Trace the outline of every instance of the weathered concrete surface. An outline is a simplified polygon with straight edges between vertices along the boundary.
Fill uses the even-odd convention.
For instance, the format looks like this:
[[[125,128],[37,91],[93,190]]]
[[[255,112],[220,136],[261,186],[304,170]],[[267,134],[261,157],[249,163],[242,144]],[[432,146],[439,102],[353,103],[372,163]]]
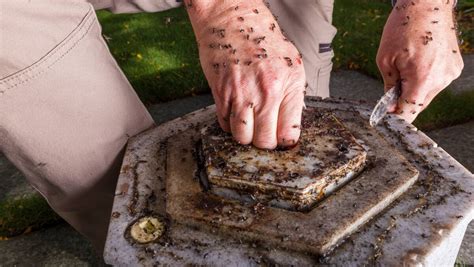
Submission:
[[[0,154],[0,202],[4,200],[9,199],[16,198],[28,195],[40,194],[30,186],[26,179],[6,158],[1,152]]]
[[[69,226],[64,224],[20,236],[4,241],[0,241],[0,266],[105,266],[102,260],[97,257],[90,243],[82,236]]]
[[[333,72],[331,78],[330,83],[331,93],[330,91],[331,97],[339,98],[354,99],[356,100],[360,99],[368,101],[370,103],[374,103],[384,94],[383,87],[383,83],[373,78],[355,71],[345,70],[339,70]]]
[[[427,133],[438,145],[444,149],[472,172],[474,172],[474,121],[472,121],[467,123],[433,131]],[[466,231],[461,248],[458,255],[458,262],[470,265],[474,265],[474,222],[471,222]]]
[[[467,225],[473,215],[472,199],[473,185],[472,174],[455,161],[443,150],[433,145],[431,140],[411,126],[393,116],[388,116],[384,127],[378,127],[379,133],[389,139],[404,156],[410,159],[423,174],[417,183],[392,206],[360,231],[334,250],[325,261],[332,263],[352,262],[361,264],[375,260],[388,265],[403,262],[410,264],[437,262],[446,266],[454,264],[457,252]],[[182,136],[186,130],[191,128],[198,129],[206,125],[214,115],[214,106],[185,116],[144,133],[130,141],[117,187],[113,218],[111,223],[105,256],[109,263],[133,264],[138,262],[151,264],[155,259],[161,262],[174,263],[195,262],[199,264],[247,262],[251,264],[256,258],[242,257],[248,253],[253,253],[260,257],[270,257],[267,252],[256,249],[247,249],[217,235],[198,236],[194,228],[183,229],[179,224],[172,224],[169,229],[169,235],[173,237],[174,242],[170,244],[163,240],[161,244],[156,243],[138,247],[130,244],[126,236],[128,224],[139,218],[144,213],[153,213],[162,216],[164,195],[160,184],[165,180],[162,153],[166,153],[166,144],[161,142],[171,136]],[[307,106],[319,105],[323,108],[336,108],[335,103],[342,110],[354,109],[354,103],[339,102],[334,100],[324,101],[308,99]],[[348,115],[344,121],[351,124],[350,129],[365,126],[371,110],[357,107],[362,117]],[[276,260],[301,260],[309,264],[316,259],[292,254]],[[225,254],[213,255],[213,252],[225,250]],[[367,141],[368,136],[355,136]],[[181,162],[189,162],[189,158],[181,158]],[[274,256],[282,255],[278,249]],[[190,239],[194,243],[188,246]],[[283,237],[282,242],[289,241]],[[360,133],[359,129],[354,133]]]
[[[162,123],[176,118],[201,108],[214,104],[214,101],[211,94],[207,94],[170,101],[165,103],[161,103],[150,106],[148,109],[155,121],[158,125]]]
[[[474,172],[474,121],[472,121],[467,123],[428,132],[427,135],[431,137],[440,146],[472,172]]]
[[[458,263],[462,263],[469,266],[473,266],[474,264],[474,222],[471,222],[468,227],[464,237],[462,243],[460,250],[458,254],[457,261]]]

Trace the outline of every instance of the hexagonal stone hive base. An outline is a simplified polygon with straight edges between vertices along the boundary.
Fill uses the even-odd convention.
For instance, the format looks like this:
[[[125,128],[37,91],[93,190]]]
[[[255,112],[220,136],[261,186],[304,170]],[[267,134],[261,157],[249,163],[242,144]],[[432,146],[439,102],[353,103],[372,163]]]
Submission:
[[[366,168],[356,180],[349,183],[330,196],[318,206],[306,212],[296,212],[274,207],[266,207],[259,203],[245,203],[220,196],[216,196],[210,192],[204,192],[196,178],[197,167],[196,162],[192,161],[192,152],[185,149],[195,146],[196,133],[186,132],[181,134],[179,139],[174,137],[168,141],[167,174],[166,186],[167,194],[167,202],[166,209],[168,213],[176,222],[217,232],[240,239],[293,250],[321,255],[325,254],[345,237],[354,231],[392,202],[416,180],[418,173],[401,155],[379,140],[372,140],[367,144],[371,147],[376,147],[377,159],[372,157],[370,167]],[[377,180],[372,179],[377,176]]]
[[[452,266],[465,229],[474,216],[474,176],[417,129],[394,116],[389,116],[375,129],[368,127],[369,109],[352,102],[310,99],[306,101],[307,106],[334,113],[346,126],[366,152],[366,167],[359,175],[318,203],[307,212],[300,212],[222,197],[202,190],[196,175],[198,171],[194,148],[201,137],[200,129],[215,123],[215,110],[212,106],[159,126],[133,138],[128,145],[118,183],[104,255],[106,262],[115,265],[187,265],[224,266],[288,265],[302,266],[323,264],[336,265],[435,265]],[[144,245],[136,241],[130,236],[130,228],[143,217],[160,219],[166,231],[155,240]]]
[[[202,151],[202,155],[207,175],[201,176],[202,184],[208,185],[210,190],[218,195],[248,202],[258,202],[277,207],[301,211],[310,209],[316,202],[344,184],[364,168],[367,153],[362,146],[358,144],[353,136],[331,112],[321,112],[313,108],[304,111],[300,141],[290,149],[279,149],[271,151],[258,149],[251,145],[243,146],[236,143],[230,134],[224,133],[216,123],[202,131]]]

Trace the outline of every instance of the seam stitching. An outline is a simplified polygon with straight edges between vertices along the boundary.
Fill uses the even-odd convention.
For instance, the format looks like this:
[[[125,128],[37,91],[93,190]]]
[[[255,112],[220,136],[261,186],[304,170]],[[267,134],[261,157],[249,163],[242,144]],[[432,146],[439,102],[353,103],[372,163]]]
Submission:
[[[37,77],[43,73],[59,61],[75,47],[86,35],[90,30],[94,24],[95,18],[93,15],[93,10],[89,10],[84,19],[81,26],[80,24],[76,29],[72,31],[68,39],[64,40],[59,46],[55,48],[48,54],[38,61],[29,67],[10,77],[0,80],[0,86],[7,86],[2,89],[0,87],[0,95],[4,94],[8,90],[27,82]],[[18,82],[9,86],[8,85],[9,82],[16,79],[20,79],[22,80]],[[38,71],[32,75],[25,79],[21,79],[22,78],[30,74],[35,71]],[[66,45],[70,45],[65,52],[64,49]]]

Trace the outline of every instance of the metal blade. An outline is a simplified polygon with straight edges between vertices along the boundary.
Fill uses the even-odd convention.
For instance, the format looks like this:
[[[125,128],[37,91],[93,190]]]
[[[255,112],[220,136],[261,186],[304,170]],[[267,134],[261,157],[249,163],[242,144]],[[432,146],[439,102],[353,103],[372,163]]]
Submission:
[[[370,121],[369,121],[371,126],[374,127],[378,124],[381,119],[386,115],[388,111],[388,107],[392,105],[397,103],[398,99],[400,96],[400,86],[398,85],[393,87],[385,93],[377,103],[370,117]]]

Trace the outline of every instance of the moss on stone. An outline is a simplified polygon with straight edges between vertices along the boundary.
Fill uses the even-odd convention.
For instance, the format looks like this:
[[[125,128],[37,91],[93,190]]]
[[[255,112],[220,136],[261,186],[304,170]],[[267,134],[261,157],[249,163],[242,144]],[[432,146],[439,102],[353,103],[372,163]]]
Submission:
[[[17,235],[61,222],[62,220],[49,206],[47,202],[39,194],[33,194],[4,200],[0,202],[0,237],[9,237]]]

